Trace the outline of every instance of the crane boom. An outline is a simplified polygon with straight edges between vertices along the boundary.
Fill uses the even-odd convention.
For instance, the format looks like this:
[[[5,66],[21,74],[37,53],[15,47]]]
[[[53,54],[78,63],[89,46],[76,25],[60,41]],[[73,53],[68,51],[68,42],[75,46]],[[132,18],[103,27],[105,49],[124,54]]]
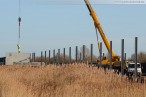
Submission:
[[[89,11],[92,18],[94,22],[94,24],[96,28],[96,30],[97,28],[99,32],[106,47],[109,53],[110,53],[110,45],[109,41],[105,35],[102,28],[96,15],[96,14],[92,8],[92,7],[88,0],[84,0]],[[112,53],[112,57],[116,56],[113,50]]]

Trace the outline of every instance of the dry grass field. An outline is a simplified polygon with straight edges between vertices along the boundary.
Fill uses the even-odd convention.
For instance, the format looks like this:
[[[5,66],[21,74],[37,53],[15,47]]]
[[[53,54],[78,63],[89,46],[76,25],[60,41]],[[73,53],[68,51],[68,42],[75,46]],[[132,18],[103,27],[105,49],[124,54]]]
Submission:
[[[136,83],[131,83],[126,80],[126,77],[122,77],[119,75],[115,74],[111,71],[107,70],[106,74],[105,72],[102,68],[92,67],[87,66],[89,65],[83,64],[69,64],[67,65],[58,66],[54,65],[50,65],[41,67],[21,66],[1,66],[0,69],[0,97],[146,97],[146,91],[145,82],[144,84]]]

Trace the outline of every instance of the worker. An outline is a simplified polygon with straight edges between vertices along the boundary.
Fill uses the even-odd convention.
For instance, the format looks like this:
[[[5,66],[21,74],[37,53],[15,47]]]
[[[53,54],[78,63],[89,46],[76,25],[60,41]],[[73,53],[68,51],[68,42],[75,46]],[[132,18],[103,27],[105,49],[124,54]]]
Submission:
[[[18,49],[18,53],[20,53],[20,44],[17,44]]]

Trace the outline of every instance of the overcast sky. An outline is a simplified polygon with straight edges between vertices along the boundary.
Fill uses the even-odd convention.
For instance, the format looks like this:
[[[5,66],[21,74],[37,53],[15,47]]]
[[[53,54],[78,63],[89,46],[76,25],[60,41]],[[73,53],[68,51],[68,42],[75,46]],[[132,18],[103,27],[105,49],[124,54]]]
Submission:
[[[51,0],[21,0],[21,16],[22,20],[21,25],[21,51],[30,53],[33,52],[40,53],[40,51],[51,50],[56,49],[56,50],[60,48],[61,50],[64,48],[68,49],[70,47],[75,48],[75,46],[79,46],[85,45],[89,48],[91,43],[94,45],[94,54],[98,56],[97,42],[95,29],[93,21],[89,14],[89,12],[84,2],[78,3],[79,2],[68,3],[70,2],[60,3],[51,2]],[[121,39],[125,39],[125,51],[127,54],[129,56],[134,53],[134,40],[137,36],[139,41],[138,46],[138,52],[142,51],[146,52],[146,4],[119,4],[121,5],[115,4],[92,4],[93,8],[96,13],[103,28],[104,32],[108,39],[113,41],[113,48],[116,54],[120,55],[121,49]],[[19,11],[18,13],[19,4],[18,0],[0,0],[0,57],[5,56],[5,53],[10,52],[17,52],[18,34],[18,21]],[[103,47],[103,52],[107,53],[106,47]],[[99,41],[103,41],[102,40],[99,34]]]

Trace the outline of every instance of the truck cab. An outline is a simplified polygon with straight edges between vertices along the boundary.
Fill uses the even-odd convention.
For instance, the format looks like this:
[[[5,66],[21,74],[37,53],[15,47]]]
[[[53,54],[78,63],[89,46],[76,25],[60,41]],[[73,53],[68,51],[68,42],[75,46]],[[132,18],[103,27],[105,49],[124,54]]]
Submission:
[[[128,76],[131,76],[135,74],[135,63],[133,62],[129,62],[128,64],[127,62],[128,69],[127,67],[127,72]],[[141,76],[142,72],[141,65],[141,63],[137,63],[137,75],[140,76]]]

